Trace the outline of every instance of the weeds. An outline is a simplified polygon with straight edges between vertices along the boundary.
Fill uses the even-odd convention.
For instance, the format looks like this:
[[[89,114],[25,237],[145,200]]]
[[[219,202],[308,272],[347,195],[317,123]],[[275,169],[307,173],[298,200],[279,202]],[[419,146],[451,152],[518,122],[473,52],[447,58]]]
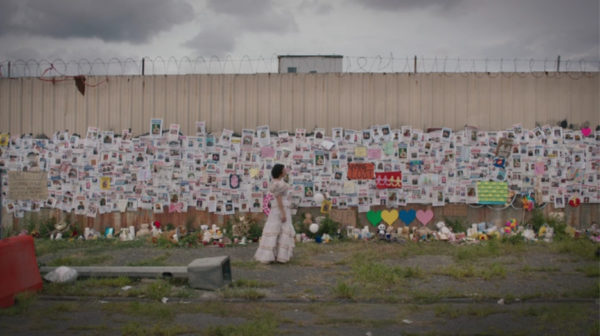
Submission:
[[[203,335],[210,336],[230,336],[228,335],[263,336],[276,335],[277,333],[278,322],[273,318],[265,317],[260,319],[248,322],[235,326],[221,326],[215,327],[211,326],[203,331]]]
[[[497,314],[506,312],[506,309],[502,309],[495,306],[484,305],[480,304],[474,305],[470,304],[465,306],[461,306],[446,304],[438,305],[434,308],[436,317],[448,318],[453,319],[463,316],[467,316],[480,318],[495,314]]]
[[[559,253],[566,253],[575,255],[589,260],[592,259],[596,259],[595,255],[597,247],[592,241],[585,239],[566,239],[557,241],[550,245],[553,251]]]
[[[109,255],[98,255],[96,256],[69,256],[57,258],[48,263],[49,266],[83,266],[100,265],[104,264],[112,259],[113,257]]]
[[[335,298],[344,299],[352,299],[356,296],[357,288],[344,282],[338,282],[337,285],[332,288],[333,295]]]
[[[489,280],[495,278],[505,278],[506,274],[506,270],[503,265],[498,263],[494,263],[488,267],[476,267],[472,265],[452,265],[435,272],[436,274],[449,276],[453,277],[457,279],[461,279],[475,277],[484,278],[482,279]]]
[[[107,303],[102,305],[102,310],[109,314],[121,314],[142,317],[157,321],[165,322],[169,322],[174,319],[176,311],[175,306],[167,305],[157,302],[141,302],[133,301],[135,302],[121,303],[116,302],[112,303]]]
[[[600,268],[598,264],[593,264],[595,265],[589,265],[582,267],[576,269],[576,271],[584,273],[587,277],[599,277],[600,275]]]
[[[164,297],[168,297],[171,292],[172,287],[170,283],[165,280],[160,279],[151,283],[146,289],[146,296],[154,300],[160,300]]]
[[[137,262],[131,262],[126,265],[130,266],[167,266],[166,260],[171,256],[171,253],[167,252],[163,253],[163,254],[153,258],[139,261]]]
[[[14,305],[8,308],[0,309],[0,316],[9,316],[20,315],[24,313],[28,312],[32,305],[36,302],[37,298],[37,294],[34,292],[23,292],[15,295],[14,301],[15,301]]]
[[[152,326],[148,326],[137,322],[129,322],[121,328],[122,335],[133,336],[160,335],[169,336],[174,335],[189,334],[193,334],[194,330],[188,326],[176,325],[167,325],[158,323]]]
[[[267,295],[253,288],[232,288],[228,287],[221,290],[220,293],[223,298],[229,299],[234,298],[248,300],[258,300],[263,298]]]
[[[258,280],[250,279],[240,279],[233,281],[230,285],[230,287],[235,288],[264,288],[271,287],[275,286],[275,283],[269,282],[263,282]]]

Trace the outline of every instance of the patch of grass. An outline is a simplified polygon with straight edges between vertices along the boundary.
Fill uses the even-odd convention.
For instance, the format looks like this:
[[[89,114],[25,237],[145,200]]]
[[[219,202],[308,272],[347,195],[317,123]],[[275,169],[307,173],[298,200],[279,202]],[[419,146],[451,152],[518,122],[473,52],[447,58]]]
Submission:
[[[581,288],[571,291],[567,292],[563,292],[561,296],[565,297],[576,298],[593,298],[597,299],[600,298],[600,282],[597,282],[597,283],[591,286],[585,288]]]
[[[584,273],[587,277],[599,277],[600,275],[600,266],[597,264],[593,265],[588,265],[581,267],[577,268],[576,271]]]
[[[136,262],[131,262],[126,265],[128,266],[167,266],[166,260],[171,256],[171,253],[167,252],[164,253],[154,258],[152,258],[143,260]]]
[[[168,297],[171,292],[172,287],[169,282],[162,279],[159,279],[149,284],[146,288],[145,292],[147,297],[156,300],[160,300],[164,297]]]
[[[410,267],[390,266],[375,261],[375,257],[370,253],[360,253],[353,256],[351,265],[352,275],[354,279],[358,282],[375,285],[390,286],[401,283],[405,278],[419,278],[423,276],[422,271],[417,267]]]
[[[356,325],[364,327],[380,327],[385,326],[394,325],[398,323],[398,321],[393,319],[366,319],[347,317],[349,318],[329,317],[320,317],[316,323],[316,324],[320,325],[335,326],[339,326]]]
[[[231,267],[238,268],[238,267],[241,268],[254,269],[261,265],[259,262],[254,260],[250,261],[246,261],[234,260],[235,261],[231,261]]]
[[[174,294],[171,294],[175,297],[180,298],[190,298],[195,296],[196,295],[196,291],[188,287],[183,287],[178,289],[177,289]]]
[[[66,313],[79,311],[79,306],[76,304],[72,302],[61,302],[51,306],[46,309],[46,313],[50,316],[54,316],[54,314],[59,313]]]
[[[109,287],[116,287],[118,288],[133,284],[132,278],[121,276],[121,277],[111,278],[90,278],[83,280],[87,286],[94,287],[98,287],[102,286]]]
[[[240,279],[233,281],[230,285],[230,287],[235,288],[266,288],[275,286],[275,283],[271,282],[265,282],[257,280],[251,279]]]
[[[236,335],[253,336],[263,336],[276,335],[277,333],[278,322],[273,318],[266,317],[234,326],[218,326],[216,327],[212,326],[202,331],[202,334],[208,336],[232,336]]]
[[[449,289],[445,289],[440,291],[428,291],[418,290],[410,292],[412,300],[413,300],[417,303],[433,303],[438,302],[442,299],[453,298],[461,298],[466,296],[461,295],[454,291]]]
[[[257,290],[253,288],[230,288],[228,287],[221,290],[220,293],[223,298],[231,299],[229,298],[235,298],[247,300],[258,300],[263,298],[266,296],[264,293]]]
[[[110,330],[111,329],[107,326],[102,324],[98,325],[79,325],[69,326],[66,330],[73,331],[86,332],[85,334],[89,335],[91,333],[99,334],[100,335],[107,334]]]
[[[147,318],[154,321],[158,320],[164,323],[172,321],[178,311],[178,306],[154,302],[139,302],[136,301],[132,302],[112,302],[101,305],[103,311],[109,314],[120,314]]]
[[[47,295],[68,296],[122,296],[129,293],[121,291],[120,288],[128,285],[132,285],[134,281],[127,277],[118,277],[116,278],[95,278],[79,279],[73,283],[51,283],[44,285],[43,293]]]
[[[113,257],[109,255],[98,255],[96,256],[69,256],[57,258],[49,262],[49,266],[84,266],[99,265],[104,264],[112,259]]]
[[[596,259],[595,253],[597,248],[596,244],[590,240],[584,239],[566,239],[557,241],[550,245],[551,249],[556,252],[561,253],[566,253],[578,256],[585,259],[592,260]]]
[[[470,264],[466,265],[454,265],[448,266],[439,270],[435,272],[435,274],[444,275],[453,277],[457,279],[461,279],[475,277],[484,278],[482,279],[489,280],[495,278],[506,278],[506,269],[502,264],[498,263],[493,263],[492,265],[485,267],[476,267]]]
[[[335,298],[344,299],[352,299],[356,296],[357,289],[355,286],[347,284],[346,282],[338,282],[332,289],[333,295]]]
[[[23,292],[15,295],[14,301],[15,301],[14,305],[8,308],[0,309],[0,316],[11,316],[20,315],[28,312],[31,307],[37,300],[37,294],[34,292]]]
[[[597,307],[590,308],[591,305],[570,303],[559,303],[561,304],[541,305],[532,306],[522,309],[512,310],[512,314],[516,317],[526,316],[534,318],[541,323],[542,327],[538,332],[542,334],[587,335],[597,335],[596,331],[598,322],[597,315]]]
[[[107,239],[85,240],[69,240],[65,239],[61,240],[52,240],[44,238],[35,239],[35,246],[36,256],[40,256],[53,253],[67,249],[79,249],[86,253],[86,251],[97,252],[116,249],[138,248],[147,244],[145,240],[142,239],[122,242],[117,239]]]
[[[454,307],[448,304],[442,304],[440,305],[436,305],[434,308],[435,315],[436,317],[453,319],[457,318],[461,316],[458,310]]]
[[[168,325],[159,323],[152,326],[148,326],[144,324],[137,322],[129,322],[121,328],[122,335],[132,336],[161,335],[167,336],[176,335],[187,334],[191,334],[195,333],[195,330],[188,326],[176,325]]]
[[[505,267],[501,264],[497,263],[493,263],[490,267],[486,267],[482,269],[481,270],[481,277],[486,280],[489,280],[495,278],[505,278],[506,276],[506,271]]]
[[[258,302],[236,302],[210,301],[199,304],[181,305],[190,313],[203,313],[223,317],[229,317],[242,318],[255,321],[258,320],[273,320],[279,323],[286,322],[281,316],[282,308],[282,304]],[[309,305],[306,307],[311,307],[314,305]]]
[[[528,265],[524,265],[520,270],[522,272],[528,273],[535,272],[559,272],[560,270],[561,269],[557,267],[547,266],[532,267]]]

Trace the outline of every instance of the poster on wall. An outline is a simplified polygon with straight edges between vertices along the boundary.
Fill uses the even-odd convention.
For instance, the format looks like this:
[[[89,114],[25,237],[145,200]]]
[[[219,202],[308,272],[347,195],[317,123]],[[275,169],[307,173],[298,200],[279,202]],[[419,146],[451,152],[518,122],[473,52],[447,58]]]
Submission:
[[[150,124],[150,135],[153,136],[157,137],[162,135],[162,130],[163,120],[161,119],[151,119]]]

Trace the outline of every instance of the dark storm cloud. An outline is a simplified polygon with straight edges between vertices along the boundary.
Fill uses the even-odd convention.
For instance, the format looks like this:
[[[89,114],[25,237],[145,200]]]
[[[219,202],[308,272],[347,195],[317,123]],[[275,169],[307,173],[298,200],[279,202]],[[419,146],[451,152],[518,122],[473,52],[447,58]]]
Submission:
[[[232,51],[235,46],[235,32],[228,31],[225,27],[210,27],[203,30],[190,40],[183,45],[197,51],[198,54],[204,56],[223,56]]]
[[[235,18],[235,24],[240,31],[262,32],[283,33],[297,30],[297,25],[293,15],[289,10],[276,9],[271,0],[248,0],[244,1],[232,0],[208,0],[207,7],[211,10],[218,14],[223,14]]]
[[[0,35],[20,33],[57,38],[98,38],[105,41],[125,41],[135,43],[146,42],[157,33],[171,29],[175,25],[189,21],[194,17],[193,6],[181,0],[82,0],[31,0],[27,1],[17,0],[2,0],[0,4]]]
[[[558,55],[568,58],[587,58],[598,59],[598,52],[600,37],[598,0],[572,0],[567,2],[559,0],[505,0],[502,5],[471,1],[470,7],[475,11],[470,27],[473,32],[477,32],[477,39],[482,44],[489,44],[493,45],[491,56],[518,57],[554,58]]]
[[[201,55],[211,55],[222,56],[234,50],[236,40],[250,33],[262,33],[283,34],[292,31],[297,31],[298,29],[294,16],[289,10],[277,8],[271,0],[250,0],[246,1],[228,0],[207,0],[207,10],[217,15],[214,22],[203,22],[203,29],[194,37],[183,44],[187,47],[194,49]]]
[[[360,4],[365,7],[373,9],[386,11],[407,10],[424,8],[435,7],[440,7],[444,9],[450,8],[462,2],[462,0],[351,0]]]

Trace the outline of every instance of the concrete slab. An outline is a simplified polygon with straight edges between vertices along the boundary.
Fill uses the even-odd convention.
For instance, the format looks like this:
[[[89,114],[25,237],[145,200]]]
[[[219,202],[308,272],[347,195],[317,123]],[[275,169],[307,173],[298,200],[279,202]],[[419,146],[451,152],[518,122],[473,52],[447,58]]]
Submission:
[[[166,267],[164,266],[68,266],[71,268],[75,269],[80,277],[114,277],[125,276],[135,278],[188,278],[187,267],[183,267],[179,266],[175,267],[171,266]],[[40,267],[40,273],[48,273],[57,268],[55,267]]]
[[[231,269],[229,256],[217,256],[219,257],[204,258],[196,259],[189,264],[187,268],[188,272],[188,279],[190,287],[199,289],[214,290],[231,283],[232,279]]]
[[[136,278],[187,278],[190,287],[198,289],[215,290],[220,288],[232,282],[231,268],[229,256],[219,256],[217,257],[201,258],[193,260],[187,267],[175,266],[69,266],[77,271],[79,277],[117,277],[122,276]],[[40,267],[40,273],[44,274],[53,271],[57,267]]]

